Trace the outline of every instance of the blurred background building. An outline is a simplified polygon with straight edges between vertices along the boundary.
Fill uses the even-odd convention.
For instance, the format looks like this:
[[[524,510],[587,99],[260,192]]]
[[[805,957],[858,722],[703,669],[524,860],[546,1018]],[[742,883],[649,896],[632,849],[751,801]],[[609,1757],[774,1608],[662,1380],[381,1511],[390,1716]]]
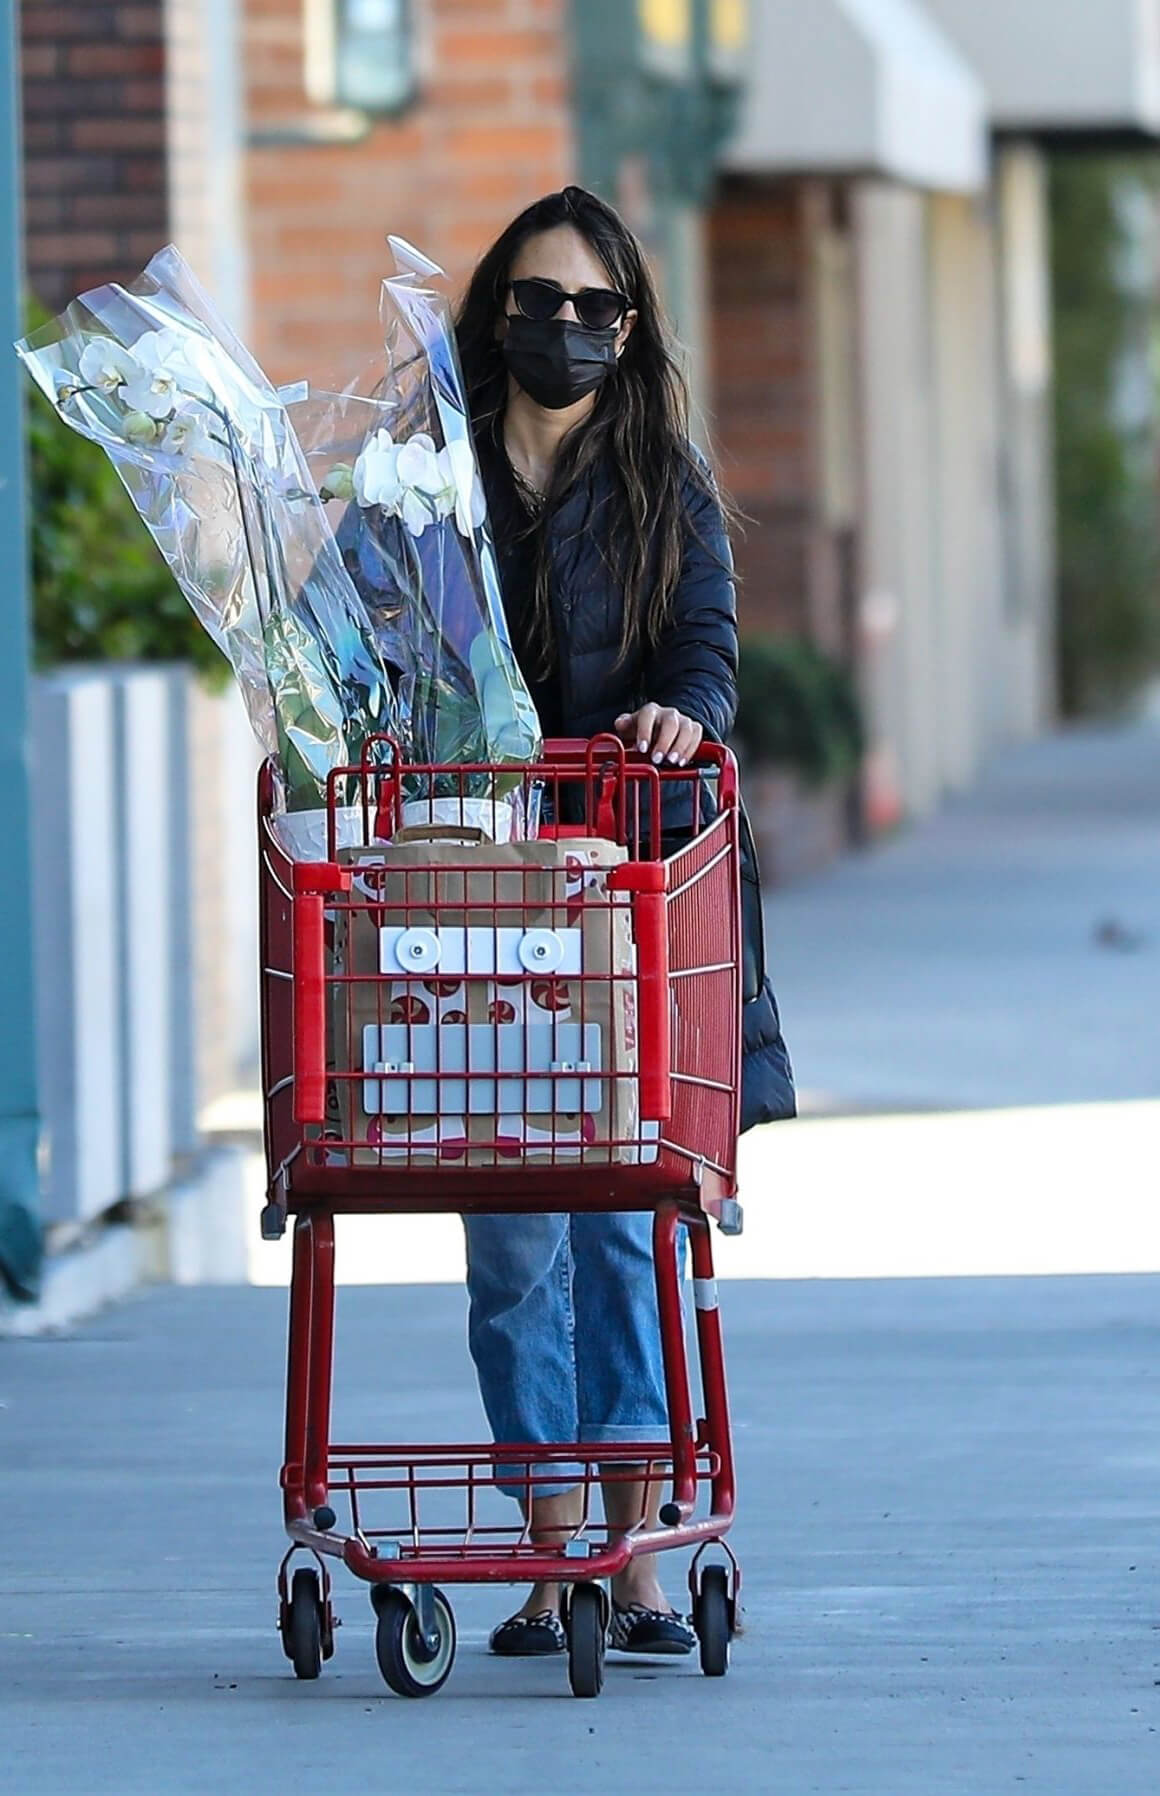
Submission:
[[[579,180],[613,199],[650,248],[686,353],[698,428],[747,521],[737,545],[744,644],[740,745],[768,875],[787,881],[968,786],[997,748],[1047,729],[1064,713],[1125,702],[1152,673],[1158,657],[1155,328],[1157,249],[1154,143],[1160,132],[1160,0],[492,0],[23,0],[24,254],[28,293],[51,312],[88,286],[133,276],[164,241],[175,240],[273,379],[344,380],[373,355],[387,229],[443,263],[455,288],[513,213],[543,192]],[[113,1065],[152,1064],[183,1005],[197,1017],[171,1077],[173,1115],[144,1174],[130,1177],[123,1143],[84,1215],[158,1182],[202,1104],[239,1081],[256,1046],[253,986],[241,974],[252,935],[252,873],[245,856],[252,755],[228,707],[167,673],[42,673],[35,709],[50,737],[104,730],[110,794],[124,769],[133,681],[166,680],[146,701],[192,836],[191,915],[156,952],[182,973],[135,1049],[132,1015],[116,1024]],[[103,632],[100,613],[69,635],[40,597],[49,547],[35,539],[34,631],[40,665],[123,654],[172,661],[187,638]],[[109,875],[109,990],[122,975],[126,880]],[[58,981],[40,1040],[59,1037],[71,998]],[[95,1061],[75,1014],[67,1024],[82,1086]],[[188,776],[192,742],[212,759],[212,780]],[[40,880],[67,889],[68,865],[40,859]],[[73,1116],[73,1087],[50,1095]]]
[[[613,198],[652,249],[684,344],[700,423],[751,526],[739,546],[745,630],[805,636],[853,674],[868,727],[861,805],[842,806],[842,825],[885,827],[968,782],[990,750],[1049,723],[1059,700],[1057,521],[1054,497],[1051,175],[1054,160],[1093,164],[1112,185],[1120,272],[1147,300],[1134,348],[1126,331],[1115,381],[1124,432],[1150,437],[1155,412],[1148,319],[1155,277],[1155,209],[1147,182],[1108,161],[1160,129],[1160,7],[1131,0],[816,0],[583,0],[160,0],[132,5],[23,6],[27,266],[30,289],[52,310],[87,285],[132,274],[162,240],[175,239],[275,379],[344,377],[372,356],[386,228],[420,242],[459,285],[483,247],[528,199],[575,178]]]

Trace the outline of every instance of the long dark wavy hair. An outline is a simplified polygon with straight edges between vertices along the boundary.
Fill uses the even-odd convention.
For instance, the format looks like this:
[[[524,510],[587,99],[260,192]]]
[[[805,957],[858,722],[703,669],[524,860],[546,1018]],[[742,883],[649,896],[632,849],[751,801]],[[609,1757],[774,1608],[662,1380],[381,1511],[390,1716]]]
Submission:
[[[680,574],[688,522],[688,483],[711,491],[711,478],[688,444],[688,390],[679,368],[657,290],[639,241],[613,208],[584,188],[569,186],[535,202],[513,220],[477,265],[457,314],[457,336],[474,428],[502,450],[502,423],[508,392],[508,374],[495,324],[505,309],[512,267],[526,240],[563,225],[574,227],[601,261],[613,286],[627,296],[638,316],[613,373],[604,381],[590,415],[566,436],[557,456],[542,515],[535,525],[537,568],[532,653],[544,673],[555,659],[548,608],[544,521],[568,491],[599,463],[607,467],[612,493],[591,536],[623,593],[624,615],[621,661],[636,642],[654,645],[664,628]]]

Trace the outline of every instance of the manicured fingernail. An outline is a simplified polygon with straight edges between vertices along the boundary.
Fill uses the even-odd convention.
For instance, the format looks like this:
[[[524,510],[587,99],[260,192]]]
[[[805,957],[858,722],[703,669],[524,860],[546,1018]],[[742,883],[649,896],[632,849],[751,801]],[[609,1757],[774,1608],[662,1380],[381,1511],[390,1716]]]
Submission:
[[[677,763],[680,758],[676,752],[670,752],[668,757],[669,763]]]
[[[642,754],[646,754],[648,747],[648,743],[646,739],[642,739],[638,741],[637,748],[638,752]]]
[[[654,765],[659,765],[664,759],[662,752],[658,751],[653,754],[652,759]]]

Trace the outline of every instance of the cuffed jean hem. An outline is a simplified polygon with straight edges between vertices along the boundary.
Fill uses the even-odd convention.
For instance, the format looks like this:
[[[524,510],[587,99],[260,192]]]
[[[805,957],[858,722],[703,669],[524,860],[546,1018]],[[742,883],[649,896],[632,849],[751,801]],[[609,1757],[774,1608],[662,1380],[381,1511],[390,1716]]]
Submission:
[[[535,1500],[564,1495],[576,1487],[581,1480],[583,1468],[577,1465],[554,1462],[549,1464],[505,1464],[496,1466],[496,1487],[506,1496],[524,1503],[530,1497]]]
[[[506,1496],[523,1502],[529,1495],[536,1500],[563,1495],[575,1488],[581,1481],[585,1469],[578,1464],[554,1462],[530,1464],[518,1463],[498,1464],[496,1468],[496,1487]],[[668,1419],[654,1426],[605,1424],[581,1429],[579,1437],[585,1444],[658,1443],[663,1441],[668,1448]],[[671,1463],[671,1447],[663,1463]],[[658,1457],[653,1463],[659,1468],[662,1462]]]
[[[640,1442],[647,1443],[668,1442],[669,1424],[667,1417],[652,1425],[631,1425],[607,1424],[581,1427],[578,1438],[586,1443],[607,1442],[611,1444]]]

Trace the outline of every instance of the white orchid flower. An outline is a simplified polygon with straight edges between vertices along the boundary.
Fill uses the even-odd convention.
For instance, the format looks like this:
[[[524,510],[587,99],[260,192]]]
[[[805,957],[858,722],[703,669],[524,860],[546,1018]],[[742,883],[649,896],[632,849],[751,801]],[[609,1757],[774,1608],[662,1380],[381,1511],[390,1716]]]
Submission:
[[[404,524],[413,536],[419,537],[434,520],[436,513],[436,506],[434,497],[413,488],[403,488],[400,511]]]
[[[453,506],[457,527],[462,535],[469,536],[482,525],[486,514],[486,501],[476,470],[474,456],[471,446],[465,439],[449,441],[441,453],[453,497]]]
[[[132,354],[110,338],[94,337],[85,346],[80,356],[79,369],[82,384],[99,389],[110,394],[139,377],[141,371],[136,360]]]
[[[399,452],[388,429],[380,428],[365,444],[355,463],[352,476],[354,495],[361,508],[380,506],[391,512],[397,511],[402,491],[397,467]]]
[[[209,447],[209,441],[203,420],[194,411],[184,410],[176,413],[165,426],[160,446],[164,451],[187,458],[205,452]]]
[[[453,507],[453,495],[448,490],[445,469],[432,437],[424,432],[417,432],[400,448],[399,473],[405,488],[402,505],[402,520],[414,536],[419,537],[429,524],[448,515]]]
[[[398,449],[398,476],[404,486],[431,497],[438,495],[446,484],[445,477],[433,439],[425,433],[417,433]]]
[[[154,342],[161,333],[146,333],[135,344],[136,374],[124,384],[123,398],[128,406],[156,418],[166,418],[174,409],[181,394],[177,370],[169,364]]]
[[[483,498],[474,475],[474,465],[468,444],[456,445],[454,454],[437,450],[432,436],[418,431],[403,444],[396,444],[387,429],[381,427],[365,445],[353,469],[353,492],[361,507],[377,506],[400,518],[411,534],[419,538],[431,523],[453,515],[482,520]],[[462,526],[466,535],[470,526]]]
[[[156,418],[166,418],[183,398],[209,399],[211,390],[187,360],[184,338],[174,330],[165,330],[145,332],[134,345],[133,356],[138,366],[136,377],[126,382],[123,396],[127,404]]]
[[[204,403],[214,400],[214,391],[211,383],[200,370],[204,361],[208,356],[212,368],[213,348],[197,335],[167,328],[153,334],[156,341],[154,352],[177,374],[184,395]]]

